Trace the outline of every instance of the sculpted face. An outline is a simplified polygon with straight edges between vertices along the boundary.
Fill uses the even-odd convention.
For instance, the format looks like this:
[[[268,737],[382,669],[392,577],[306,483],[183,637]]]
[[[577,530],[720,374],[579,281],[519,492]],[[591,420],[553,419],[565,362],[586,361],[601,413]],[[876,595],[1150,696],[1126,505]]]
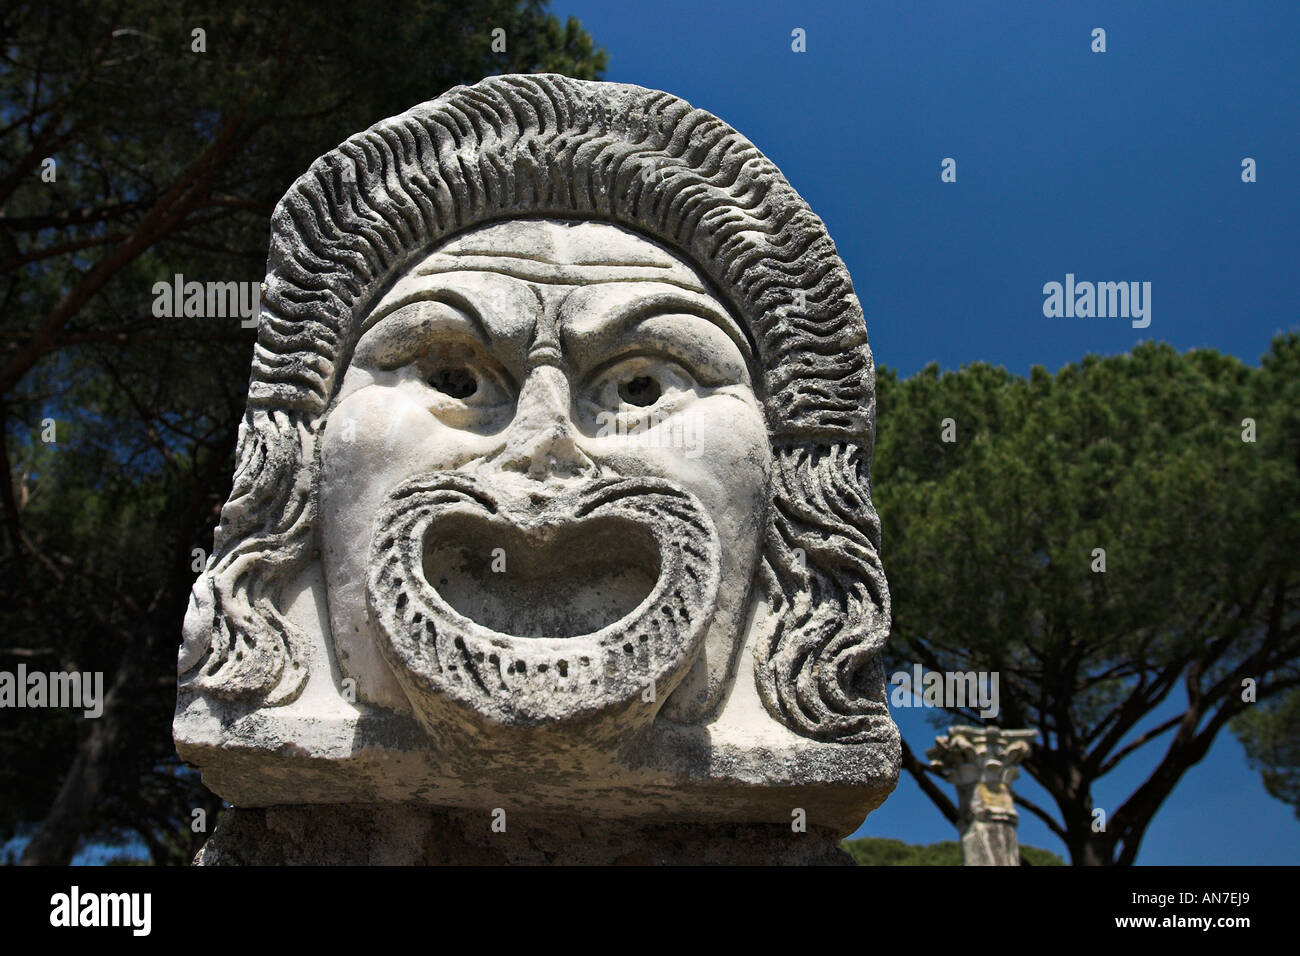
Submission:
[[[875,403],[873,359],[853,282],[822,222],[758,147],[720,119],[662,90],[522,73],[458,87],[357,133],[313,163],[276,205],[233,485],[184,618],[174,735],[179,755],[236,807],[337,804],[522,811],[568,819],[764,824],[787,834],[792,806],[806,812],[809,831],[847,835],[895,786],[901,761],[880,658],[892,615],[870,482]]]
[[[432,734],[489,722],[520,727],[573,720],[608,724],[619,733],[659,712],[679,721],[697,721],[714,709],[736,662],[769,505],[771,457],[763,411],[754,391],[753,352],[742,328],[688,263],[626,229],[603,223],[516,219],[468,231],[413,265],[373,304],[327,420],[321,447],[321,542],[331,628],[343,675],[356,678],[358,698],[387,706],[411,706]]]

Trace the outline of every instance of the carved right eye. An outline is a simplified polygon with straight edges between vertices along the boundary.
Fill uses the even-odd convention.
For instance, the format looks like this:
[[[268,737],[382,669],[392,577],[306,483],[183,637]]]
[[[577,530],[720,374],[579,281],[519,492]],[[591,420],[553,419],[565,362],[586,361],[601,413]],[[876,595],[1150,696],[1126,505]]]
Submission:
[[[494,361],[479,350],[462,343],[450,343],[434,348],[417,366],[420,377],[428,387],[431,409],[448,421],[454,421],[457,425],[482,424],[484,414],[489,416],[514,403],[515,393],[509,374]]]
[[[479,362],[456,359],[451,361],[433,363],[425,378],[426,383],[434,390],[449,400],[476,407],[494,407],[510,403],[513,399],[510,388],[504,375]]]
[[[436,369],[428,379],[428,383],[437,390],[457,399],[465,399],[475,394],[478,390],[478,378],[470,369],[463,365],[454,365]]]

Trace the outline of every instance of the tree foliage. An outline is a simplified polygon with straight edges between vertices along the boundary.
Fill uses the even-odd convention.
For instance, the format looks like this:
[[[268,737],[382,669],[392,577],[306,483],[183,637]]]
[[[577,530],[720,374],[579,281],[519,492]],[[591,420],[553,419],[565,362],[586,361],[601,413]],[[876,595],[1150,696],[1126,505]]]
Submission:
[[[1168,345],[1146,344],[1110,359],[1091,356],[1052,375],[1038,367],[1025,379],[981,363],[942,376],[933,365],[905,382],[887,372],[880,375],[878,451],[873,475],[894,605],[893,665],[945,671],[988,671],[1000,674],[1001,715],[990,724],[1038,729],[1041,743],[1024,766],[1056,802],[1053,810],[1018,800],[1063,839],[1075,863],[1132,863],[1153,816],[1186,771],[1200,760],[1224,723],[1254,705],[1243,699],[1243,681],[1256,680],[1261,702],[1300,683],[1300,335],[1280,335],[1258,369],[1208,349],[1180,354]],[[1154,773],[1117,806],[1105,806],[1106,829],[1095,832],[1093,786],[1124,760],[1145,747],[1162,749]],[[909,748],[904,763],[951,820],[956,810]],[[983,723],[975,708],[949,708],[963,722]],[[956,424],[956,442],[941,441],[944,418]]]
[[[962,846],[954,840],[925,845],[909,844],[897,839],[864,837],[856,839],[843,841],[842,846],[853,858],[856,865],[871,866],[963,866]],[[1054,853],[1040,848],[1020,846],[1022,865],[1044,866],[1049,865],[1064,865],[1064,861]]]
[[[1233,722],[1233,729],[1244,746],[1251,764],[1261,772],[1263,782],[1268,793],[1293,807],[1296,817],[1300,820],[1300,691],[1292,689],[1286,696],[1247,710]]]
[[[10,711],[0,729],[0,840],[39,823],[26,862],[67,862],[83,835],[138,837],[156,862],[186,860],[202,837],[188,826],[195,807],[215,818],[216,802],[176,760],[168,731],[174,699],[175,653],[197,548],[205,549],[229,485],[254,333],[233,319],[159,319],[152,314],[153,285],[179,274],[202,281],[261,281],[273,204],[315,157],[359,129],[460,84],[495,73],[549,71],[596,79],[607,59],[575,19],[560,23],[540,0],[399,0],[386,4],[258,3],[67,2],[9,4],[0,17],[0,410],[4,425],[3,544],[0,553],[0,669],[103,670],[109,702],[101,719],[86,722],[70,711]],[[55,442],[42,440],[52,420]]]

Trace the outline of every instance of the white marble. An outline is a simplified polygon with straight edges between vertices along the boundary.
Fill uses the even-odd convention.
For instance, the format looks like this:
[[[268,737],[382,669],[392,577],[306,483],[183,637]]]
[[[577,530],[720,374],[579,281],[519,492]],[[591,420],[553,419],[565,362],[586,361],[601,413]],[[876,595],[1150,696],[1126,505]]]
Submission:
[[[676,98],[642,88],[548,76],[506,76],[463,87],[358,134],[313,164],[277,207],[235,484],[185,622],[174,738],[210,788],[236,805],[405,804],[785,825],[802,808],[810,825],[846,834],[894,788],[900,759],[878,654],[888,634],[889,606],[868,482],[874,417],[873,364],[852,283],[824,228],[772,164],[731,128]]]

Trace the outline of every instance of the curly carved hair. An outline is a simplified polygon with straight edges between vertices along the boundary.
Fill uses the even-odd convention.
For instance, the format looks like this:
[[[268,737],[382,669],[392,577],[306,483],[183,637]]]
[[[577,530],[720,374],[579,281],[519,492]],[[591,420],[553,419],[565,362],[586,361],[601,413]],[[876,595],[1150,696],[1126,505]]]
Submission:
[[[889,633],[889,593],[879,557],[879,521],[870,500],[870,462],[874,436],[874,371],[862,313],[848,273],[822,223],[769,160],[728,124],[672,95],[629,85],[576,80],[556,75],[507,75],[460,87],[351,137],[315,161],[282,198],[275,211],[246,415],[240,429],[234,486],[216,531],[213,554],[193,590],[179,662],[182,686],[270,706],[292,701],[307,681],[305,638],[282,616],[282,589],[311,558],[314,538],[318,434],[373,297],[416,257],[461,231],[506,218],[537,217],[607,221],[645,233],[695,264],[723,294],[755,342],[762,373],[757,385],[774,453],[773,498],[761,574],[779,621],[754,661],[759,692],[769,711],[798,734],[848,743],[875,739],[888,717],[879,652]]]

